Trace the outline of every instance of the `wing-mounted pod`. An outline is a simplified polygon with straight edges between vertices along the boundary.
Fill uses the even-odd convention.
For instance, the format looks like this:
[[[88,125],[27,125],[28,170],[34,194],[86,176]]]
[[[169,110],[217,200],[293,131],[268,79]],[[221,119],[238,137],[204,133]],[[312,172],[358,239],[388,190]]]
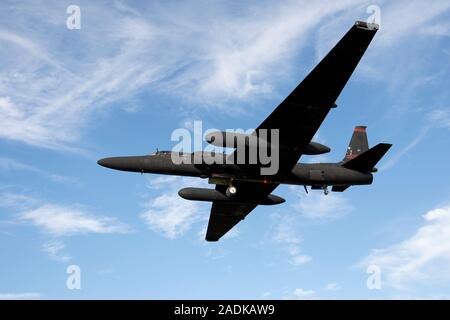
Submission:
[[[312,142],[312,140],[310,143],[300,149],[303,155],[317,155],[327,153],[331,151],[332,150],[328,147],[322,144],[316,142]]]
[[[285,199],[275,195],[271,194],[264,198],[252,199],[247,198],[229,197],[225,194],[217,190],[205,188],[199,188],[189,187],[182,189],[178,191],[179,196],[187,200],[202,201],[206,201],[210,202],[214,201],[223,202],[231,202],[248,203],[262,205],[274,205],[284,203]]]
[[[262,145],[269,147],[271,147],[270,143],[259,137],[255,134],[248,134],[233,132],[229,132],[218,131],[207,134],[205,137],[206,142],[215,146],[221,147],[232,148],[236,148],[239,146],[245,146],[245,148],[256,148]],[[311,142],[305,145],[298,148],[298,151],[305,155],[317,155],[326,153],[330,152],[331,149],[328,147],[319,143],[311,141]],[[281,145],[279,148],[292,149],[292,146],[285,146]]]

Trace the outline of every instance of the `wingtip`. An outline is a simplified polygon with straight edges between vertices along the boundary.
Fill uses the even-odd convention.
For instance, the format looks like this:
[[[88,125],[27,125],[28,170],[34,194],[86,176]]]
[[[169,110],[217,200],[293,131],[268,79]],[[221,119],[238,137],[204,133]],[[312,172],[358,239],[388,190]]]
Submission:
[[[380,145],[378,146],[384,149],[386,149],[386,151],[390,149],[393,145],[394,144],[386,143],[381,143],[377,144]]]
[[[373,31],[375,31],[379,30],[379,24],[375,23],[373,23],[365,21],[356,21],[355,24],[356,27],[362,29]]]

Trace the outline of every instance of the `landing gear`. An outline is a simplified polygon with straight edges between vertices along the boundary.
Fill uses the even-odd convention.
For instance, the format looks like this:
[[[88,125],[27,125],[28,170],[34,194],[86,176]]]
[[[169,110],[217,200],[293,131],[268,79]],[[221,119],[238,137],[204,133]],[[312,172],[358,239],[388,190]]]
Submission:
[[[235,196],[237,192],[237,188],[235,186],[231,185],[227,188],[226,193],[227,197],[231,197],[230,198]]]
[[[326,185],[312,185],[311,188],[313,190],[323,190],[324,194],[327,195],[329,194],[328,186]],[[305,190],[307,190],[306,187],[305,185]]]

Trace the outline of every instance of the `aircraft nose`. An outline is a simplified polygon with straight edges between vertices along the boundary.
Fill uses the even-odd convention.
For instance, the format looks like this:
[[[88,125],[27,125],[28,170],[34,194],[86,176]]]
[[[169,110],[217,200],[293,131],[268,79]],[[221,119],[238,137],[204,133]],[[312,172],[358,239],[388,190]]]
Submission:
[[[103,158],[97,161],[98,164],[104,167],[117,170],[126,171],[138,172],[142,172],[145,164],[145,157],[139,156],[127,156],[125,157],[113,157]]]
[[[97,161],[97,163],[101,166],[109,168],[115,169],[116,166],[117,168],[117,163],[118,165],[116,158],[103,158]]]
[[[107,157],[109,158],[104,158],[97,161],[98,164],[102,166],[107,168],[119,170],[132,171],[136,165],[134,157]]]

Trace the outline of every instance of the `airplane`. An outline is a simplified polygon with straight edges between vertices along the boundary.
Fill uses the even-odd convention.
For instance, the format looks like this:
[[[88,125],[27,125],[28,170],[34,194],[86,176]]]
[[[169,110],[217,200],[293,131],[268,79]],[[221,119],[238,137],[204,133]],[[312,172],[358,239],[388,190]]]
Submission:
[[[301,156],[323,154],[329,152],[330,148],[312,140],[320,126],[331,109],[336,107],[336,101],[377,31],[378,24],[357,21],[335,46],[291,93],[274,110],[257,128],[251,135],[244,136],[248,138],[255,137],[258,141],[262,139],[259,133],[262,129],[278,129],[279,139],[277,152],[279,152],[278,169],[274,175],[263,175],[259,169],[263,166],[262,162],[237,164],[218,163],[173,163],[173,151],[158,151],[150,155],[138,156],[112,157],[100,159],[97,164],[108,168],[125,171],[208,178],[210,184],[215,185],[215,189],[203,188],[185,188],[178,191],[181,197],[188,200],[212,202],[212,206],[205,241],[217,241],[229,231],[259,205],[276,205],[282,203],[286,200],[271,193],[281,184],[303,185],[307,193],[307,186],[321,190],[328,195],[330,185],[333,192],[342,192],[354,185],[370,185],[373,181],[373,173],[377,172],[376,165],[393,144],[380,143],[369,149],[365,126],[356,126],[343,160],[337,163],[298,163]],[[228,141],[236,141],[237,134],[218,132]],[[224,158],[229,159],[236,156],[236,149],[231,155],[223,154]],[[206,141],[214,145],[214,139],[207,135]],[[206,159],[213,155],[203,152],[202,156]],[[184,157],[194,157],[195,153],[187,153]]]

